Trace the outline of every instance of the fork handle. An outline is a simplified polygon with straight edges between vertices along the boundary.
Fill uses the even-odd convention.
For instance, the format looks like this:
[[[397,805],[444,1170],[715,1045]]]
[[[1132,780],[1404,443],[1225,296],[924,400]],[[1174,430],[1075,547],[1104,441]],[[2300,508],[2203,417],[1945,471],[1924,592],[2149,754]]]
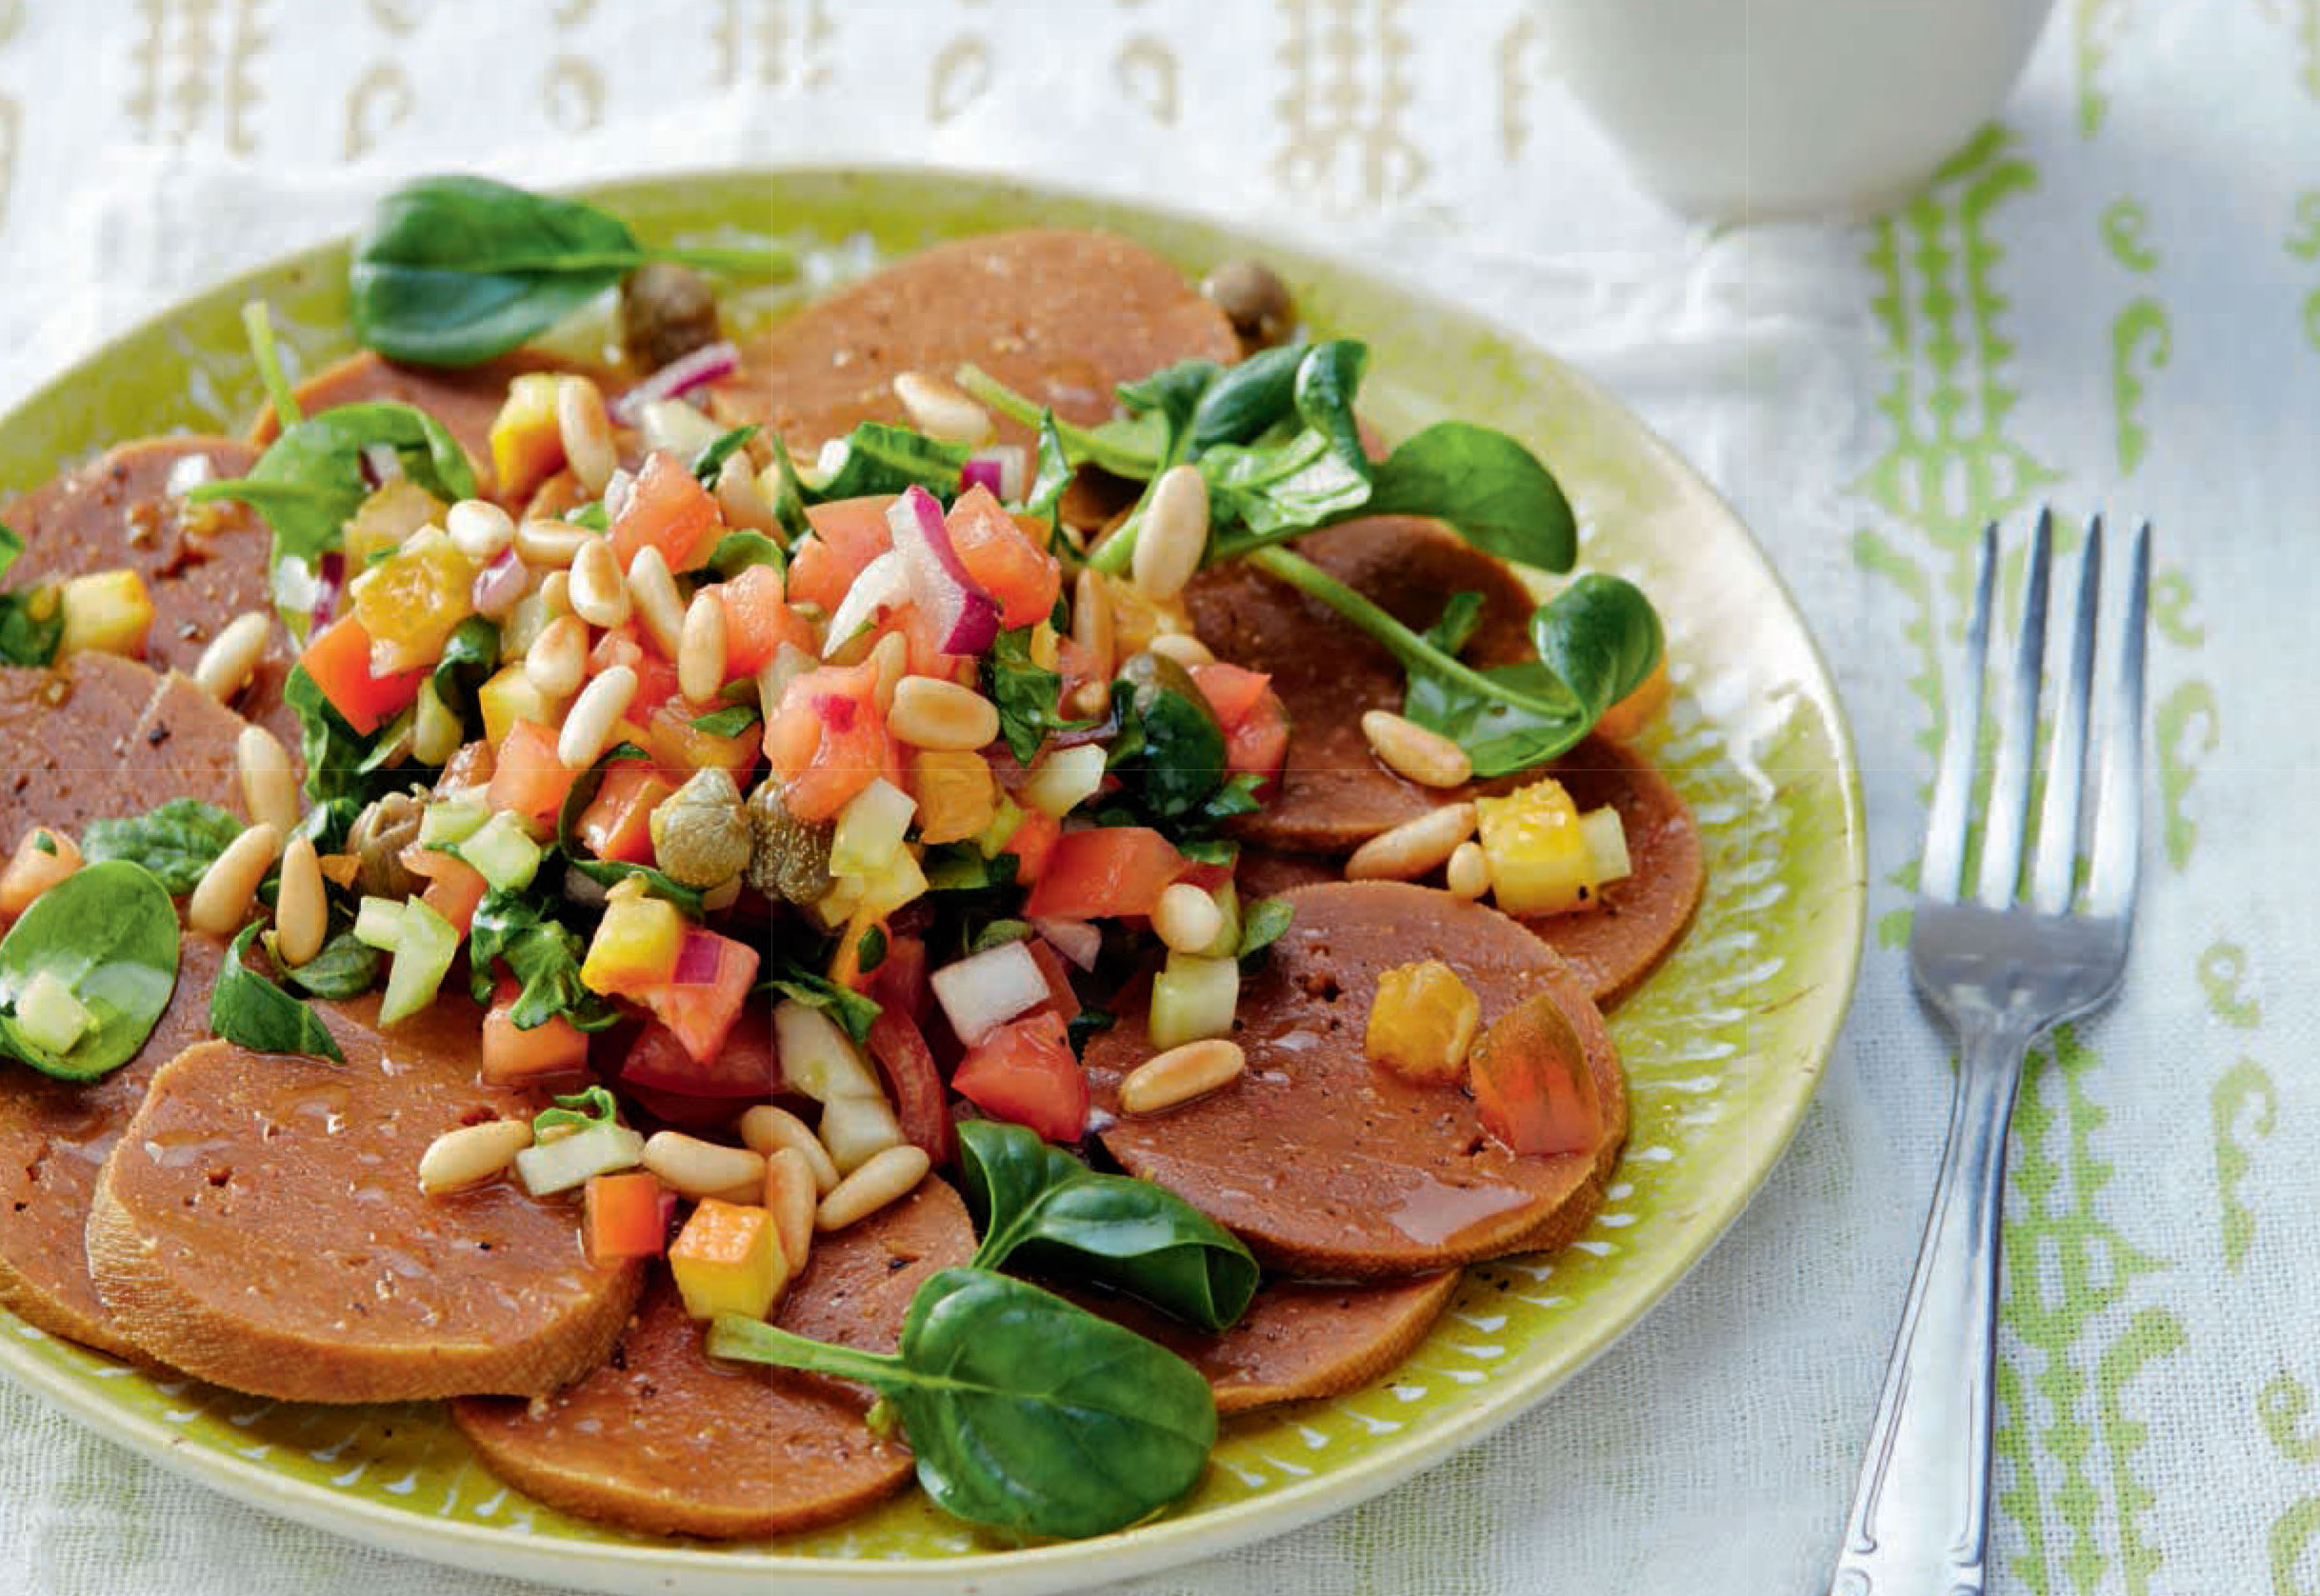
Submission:
[[[1830,1589],[1831,1596],[1983,1596],[1987,1536],[1999,1257],[2007,1132],[2029,1037],[1975,1027],[1963,1035],[1951,1117],[1934,1196]]]

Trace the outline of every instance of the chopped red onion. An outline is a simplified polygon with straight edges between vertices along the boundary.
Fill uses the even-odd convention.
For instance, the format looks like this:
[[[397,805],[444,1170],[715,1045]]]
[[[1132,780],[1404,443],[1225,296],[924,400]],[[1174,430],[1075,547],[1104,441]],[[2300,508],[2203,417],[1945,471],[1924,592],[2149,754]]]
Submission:
[[[470,603],[477,612],[495,621],[510,613],[524,595],[529,585],[530,573],[511,547],[501,550],[476,576],[471,587]]]
[[[623,426],[636,426],[642,406],[656,401],[679,397],[703,385],[730,374],[740,366],[740,351],[730,341],[721,341],[699,348],[659,369],[621,395],[610,408],[612,418]]]
[[[713,983],[720,968],[723,938],[696,928],[685,928],[670,983],[677,986],[705,986]]]
[[[310,616],[312,626],[317,628],[329,625],[333,618],[344,583],[345,558],[341,550],[328,549],[319,554],[315,569],[315,586]]]
[[[962,467],[962,489],[980,484],[1004,504],[1017,504],[1028,490],[1027,460],[1024,448],[1014,445],[994,445],[979,449]]]
[[[904,560],[912,602],[935,630],[938,648],[954,655],[976,655],[990,647],[998,632],[999,606],[968,573],[952,544],[939,505],[923,488],[911,486],[887,513],[895,551]]]
[[[1101,931],[1090,921],[1053,917],[1034,917],[1030,922],[1035,931],[1061,955],[1082,970],[1093,971],[1101,948]]]
[[[362,469],[367,484],[374,489],[400,478],[404,474],[399,454],[392,445],[374,443],[363,447],[360,452]]]

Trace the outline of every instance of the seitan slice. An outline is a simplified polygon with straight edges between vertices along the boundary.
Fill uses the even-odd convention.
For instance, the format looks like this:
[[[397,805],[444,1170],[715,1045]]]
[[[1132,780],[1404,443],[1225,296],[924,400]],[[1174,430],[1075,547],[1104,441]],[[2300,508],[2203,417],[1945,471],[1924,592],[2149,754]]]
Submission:
[[[0,747],[9,750],[0,776],[0,848],[11,848],[30,827],[45,825],[77,835],[91,818],[137,816],[168,797],[191,797],[242,812],[235,746],[246,723],[179,673],[163,676],[133,661],[104,653],[71,655],[50,670],[0,667]]]

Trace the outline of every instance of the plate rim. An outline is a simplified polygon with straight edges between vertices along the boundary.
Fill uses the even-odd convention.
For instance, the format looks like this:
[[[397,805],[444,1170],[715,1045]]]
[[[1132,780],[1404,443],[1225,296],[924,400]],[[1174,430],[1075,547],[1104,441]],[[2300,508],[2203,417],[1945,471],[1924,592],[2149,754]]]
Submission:
[[[1091,1540],[921,1559],[842,1560],[766,1551],[732,1551],[672,1538],[634,1544],[536,1536],[524,1529],[425,1515],[284,1474],[261,1463],[196,1446],[159,1419],[105,1400],[98,1381],[58,1379],[21,1344],[52,1336],[0,1317],[0,1373],[109,1439],[219,1493],[324,1531],[436,1564],[458,1564],[467,1552],[490,1556],[496,1571],[609,1590],[643,1589],[641,1582],[606,1583],[612,1571],[665,1578],[679,1572],[704,1588],[760,1591],[769,1576],[856,1596],[960,1589],[1028,1593],[1070,1587],[1083,1574],[1108,1583],[1240,1549],[1370,1500],[1514,1422],[1614,1347],[1700,1266],[1759,1193],[1795,1138],[1844,1032],[1866,954],[1869,882],[1862,781],[1854,734],[1826,652],[1769,551],[1721,490],[1638,413],[1594,379],[1494,313],[1460,303],[1389,270],[1373,269],[1293,232],[1218,214],[987,168],[938,163],[806,163],[630,171],[555,187],[551,191],[585,196],[700,182],[884,183],[952,178],[984,191],[1054,199],[1112,213],[1131,237],[1134,219],[1223,233],[1238,244],[1317,261],[1338,277],[1487,334],[1491,343],[1546,362],[1591,405],[1622,418],[1655,469],[1709,500],[1739,535],[1735,547],[1777,597],[1804,646],[1797,686],[1820,714],[1839,781],[1836,833],[1845,943],[1829,1026],[1805,1067],[1766,1095],[1779,1107],[1779,1135],[1755,1141],[1743,1179],[1723,1181],[1697,1205],[1702,1221],[1666,1279],[1619,1307],[1595,1344],[1567,1363],[1510,1380],[1417,1443],[1358,1457],[1321,1475],[1182,1517],[1170,1517]],[[352,240],[342,233],[281,253],[174,298],[112,334],[20,397],[0,418],[1,432],[22,412],[57,400],[81,375],[130,343],[164,329],[193,301],[212,301],[291,269],[322,268]]]

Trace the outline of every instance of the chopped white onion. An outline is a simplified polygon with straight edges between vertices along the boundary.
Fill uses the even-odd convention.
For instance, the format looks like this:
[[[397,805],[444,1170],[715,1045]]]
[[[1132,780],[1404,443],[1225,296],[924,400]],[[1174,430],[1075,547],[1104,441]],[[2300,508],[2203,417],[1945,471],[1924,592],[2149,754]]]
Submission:
[[[1101,950],[1101,931],[1090,921],[1050,917],[1034,917],[1030,923],[1035,931],[1066,959],[1082,970],[1093,970]]]
[[[892,549],[876,557],[856,576],[825,630],[824,657],[833,654],[858,633],[910,599],[909,578],[902,555]]]
[[[786,1084],[790,1088],[826,1104],[847,1096],[883,1099],[883,1091],[874,1074],[846,1034],[822,1011],[793,999],[785,999],[774,1010],[776,1050]]]
[[[1010,942],[985,950],[935,971],[930,980],[934,995],[960,1040],[970,1047],[1001,1025],[1049,1000],[1050,994],[1044,975],[1023,942]]]

